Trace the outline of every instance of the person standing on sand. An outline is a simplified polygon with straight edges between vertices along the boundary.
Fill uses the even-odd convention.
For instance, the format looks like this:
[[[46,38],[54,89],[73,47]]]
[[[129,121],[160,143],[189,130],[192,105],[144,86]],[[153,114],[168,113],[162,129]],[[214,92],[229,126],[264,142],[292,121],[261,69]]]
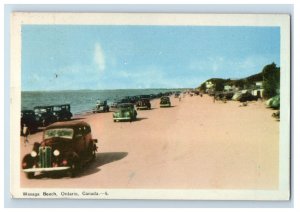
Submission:
[[[28,138],[29,132],[29,130],[27,126],[26,127],[26,123],[25,125],[24,123],[22,131],[24,135],[24,143],[25,147],[27,143],[29,144]]]

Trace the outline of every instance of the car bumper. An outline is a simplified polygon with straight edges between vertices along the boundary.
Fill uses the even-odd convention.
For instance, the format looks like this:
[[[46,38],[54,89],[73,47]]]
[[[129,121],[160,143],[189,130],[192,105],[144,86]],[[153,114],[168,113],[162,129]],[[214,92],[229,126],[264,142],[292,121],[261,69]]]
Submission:
[[[160,104],[160,107],[170,107],[170,104]]]
[[[57,171],[61,171],[70,169],[72,167],[67,166],[63,166],[65,167],[58,167],[42,168],[35,168],[23,169],[23,172],[29,173],[32,172],[46,172]]]
[[[112,119],[117,120],[131,120],[131,118],[129,117],[115,117]]]

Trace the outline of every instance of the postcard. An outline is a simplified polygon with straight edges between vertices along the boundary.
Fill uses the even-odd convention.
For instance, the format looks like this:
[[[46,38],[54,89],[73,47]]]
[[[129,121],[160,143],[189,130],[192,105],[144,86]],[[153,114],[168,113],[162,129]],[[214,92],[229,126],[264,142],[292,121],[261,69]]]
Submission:
[[[290,16],[285,14],[199,14],[127,13],[28,13],[16,12],[11,15],[11,57],[10,152],[11,198],[124,199],[228,200],[289,200],[290,194]]]

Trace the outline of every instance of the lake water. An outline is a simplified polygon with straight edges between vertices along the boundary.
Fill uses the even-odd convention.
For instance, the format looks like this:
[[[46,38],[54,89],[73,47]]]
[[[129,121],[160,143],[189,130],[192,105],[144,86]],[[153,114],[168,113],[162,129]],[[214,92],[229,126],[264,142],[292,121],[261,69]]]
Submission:
[[[74,114],[79,114],[91,111],[95,105],[95,104],[98,99],[103,100],[108,100],[108,104],[110,104],[114,101],[125,97],[126,96],[142,95],[155,94],[162,92],[182,90],[186,89],[122,89],[118,90],[87,90],[65,91],[21,91],[21,104],[22,109],[32,109],[36,106],[40,106],[60,104],[71,104],[71,112]]]

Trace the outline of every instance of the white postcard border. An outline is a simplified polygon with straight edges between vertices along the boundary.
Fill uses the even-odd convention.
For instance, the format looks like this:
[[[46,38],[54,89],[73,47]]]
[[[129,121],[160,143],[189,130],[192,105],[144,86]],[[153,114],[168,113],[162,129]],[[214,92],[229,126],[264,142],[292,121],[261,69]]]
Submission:
[[[132,14],[128,13],[22,13],[13,13],[11,17],[11,74],[10,129],[11,147],[10,151],[11,183],[11,195],[15,198],[54,198],[123,199],[172,199],[235,200],[288,200],[290,195],[290,15],[262,14],[172,14],[136,13]],[[281,76],[281,110],[279,160],[279,190],[181,190],[169,189],[165,190],[155,189],[96,189],[63,189],[59,188],[53,189],[25,189],[20,187],[20,148],[19,135],[14,132],[19,132],[19,119],[19,114],[14,111],[21,111],[21,28],[22,24],[91,25],[154,25],[211,26],[276,26],[280,27],[280,38],[281,48],[280,52]],[[78,192],[80,196],[60,196],[61,192]],[[24,196],[24,192],[36,192],[40,194],[39,196]],[[100,195],[82,195],[83,190],[89,192],[99,192]],[[43,192],[56,192],[58,196],[43,196]]]

